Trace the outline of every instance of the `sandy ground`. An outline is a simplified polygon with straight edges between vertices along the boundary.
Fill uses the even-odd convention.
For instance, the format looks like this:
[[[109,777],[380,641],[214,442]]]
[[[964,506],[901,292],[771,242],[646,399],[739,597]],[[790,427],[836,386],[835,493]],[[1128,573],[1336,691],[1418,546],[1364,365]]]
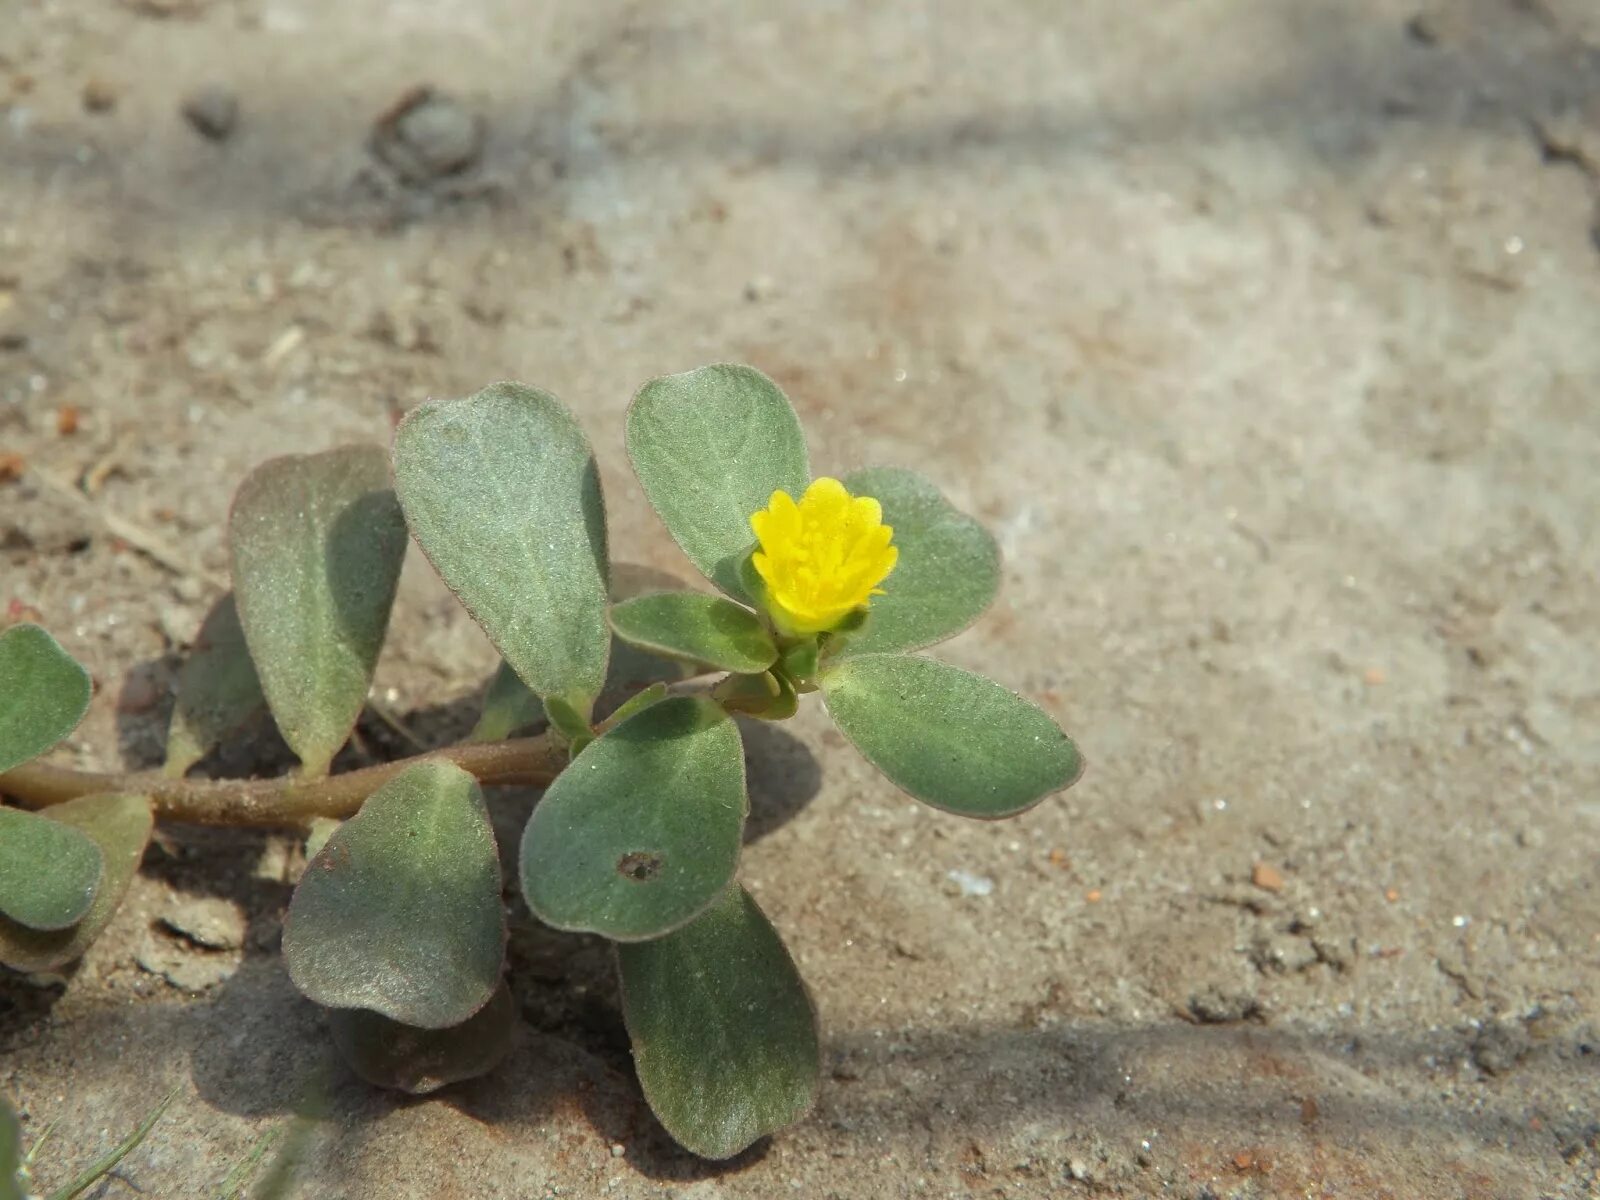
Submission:
[[[146,766],[158,755],[174,664],[224,572],[223,519],[232,487],[267,455],[385,438],[398,412],[512,376],[569,401],[599,448],[618,557],[685,573],[624,463],[621,414],[643,379],[719,359],[754,362],[790,389],[824,470],[881,462],[919,466],[998,532],[1008,564],[996,609],[941,654],[995,675],[1055,713],[1090,756],[1085,780],[1019,820],[986,826],[932,813],[893,793],[812,711],[755,745],[757,828],[743,874],[794,948],[823,1012],[829,1070],[815,1115],[728,1165],[702,1165],[673,1149],[637,1096],[602,946],[523,927],[512,944],[524,1028],[516,1058],[491,1078],[415,1103],[376,1094],[334,1068],[316,1009],[293,993],[274,951],[293,854],[279,839],[173,830],[152,850],[126,910],[66,986],[0,979],[0,1081],[36,1131],[59,1121],[39,1182],[58,1183],[177,1084],[171,1114],[99,1196],[209,1197],[256,1139],[321,1094],[299,1197],[1281,1197],[1507,1198],[1600,1196],[1600,592],[1600,252],[1600,12],[1587,0],[1233,0],[771,5],[379,0],[8,0],[0,20],[0,449],[22,477],[0,485],[0,602],[35,607],[102,685],[66,760]],[[429,739],[460,731],[494,658],[480,634],[413,555],[378,688]],[[437,135],[473,161],[453,176],[404,175],[370,148],[374,121],[424,83],[455,99]],[[205,953],[166,940],[157,918],[206,897],[245,917],[242,950]],[[393,748],[378,724],[346,761]],[[283,761],[260,742],[243,765]]]

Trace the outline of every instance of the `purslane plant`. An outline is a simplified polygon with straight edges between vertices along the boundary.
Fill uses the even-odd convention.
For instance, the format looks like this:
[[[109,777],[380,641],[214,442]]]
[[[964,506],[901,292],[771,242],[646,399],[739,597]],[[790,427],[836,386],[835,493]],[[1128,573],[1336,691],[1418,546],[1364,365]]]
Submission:
[[[334,1040],[359,1074],[383,1085],[421,1092],[492,1069],[506,1050],[516,1011],[503,977],[507,933],[500,860],[483,786],[547,785],[522,834],[517,861],[521,894],[533,916],[557,929],[599,934],[615,943],[624,1014],[644,1095],[667,1130],[693,1153],[721,1159],[802,1116],[819,1081],[818,1031],[807,991],[777,932],[736,878],[748,802],[740,728],[730,714],[781,721],[816,691],[842,734],[901,790],[939,809],[979,819],[1012,816],[1075,781],[1082,767],[1073,743],[1042,710],[985,678],[915,653],[964,629],[994,598],[1000,571],[993,539],[915,472],[887,468],[813,478],[797,415],[776,385],[748,366],[717,365],[647,383],[627,412],[626,446],[643,490],[677,544],[717,590],[619,595],[611,577],[599,476],[582,429],[554,397],[520,384],[498,383],[466,399],[424,403],[397,428],[390,462],[377,448],[353,447],[266,462],[240,487],[228,529],[234,588],[208,615],[180,678],[164,771],[108,777],[26,762],[70,732],[88,703],[88,678],[40,628],[20,625],[0,639],[0,791],[41,814],[0,807],[0,962],[28,971],[55,967],[80,955],[109,919],[138,866],[153,819],[310,828],[309,861],[284,921],[283,954],[296,986],[326,1009]],[[330,766],[364,708],[409,533],[503,656],[471,739],[412,759],[330,775]],[[285,779],[205,780],[186,773],[264,704],[303,765]],[[544,722],[542,735],[510,736]]]

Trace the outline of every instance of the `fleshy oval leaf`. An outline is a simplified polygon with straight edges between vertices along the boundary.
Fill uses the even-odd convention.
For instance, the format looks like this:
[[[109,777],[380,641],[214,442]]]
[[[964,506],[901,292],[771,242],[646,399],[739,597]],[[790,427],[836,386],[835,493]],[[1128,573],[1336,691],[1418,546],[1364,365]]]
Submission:
[[[103,860],[104,873],[91,905],[80,919],[69,927],[49,932],[26,927],[0,918],[0,963],[24,972],[50,971],[79,958],[102,933],[122,903],[143,858],[153,827],[152,809],[147,796],[119,795],[89,795],[50,807],[40,816],[81,833],[95,844]]]
[[[37,814],[10,808],[0,808],[0,915],[30,929],[48,932],[69,928],[86,917],[101,883],[104,872],[103,856],[94,842],[79,830]]]
[[[290,904],[283,935],[283,953],[292,980],[309,998],[329,1008],[367,1008],[407,1025],[438,1030],[463,1023],[485,1005],[500,982],[505,937],[500,866],[484,800],[474,777],[447,762],[424,760],[372,793],[359,812],[334,831],[307,867]]]
[[[486,1005],[462,1024],[442,1029],[422,1029],[402,1024],[378,1013],[359,1009],[330,1009],[328,1019],[334,1043],[353,1071],[369,1083],[415,1095],[429,1094],[450,1084],[481,1076],[494,1069],[512,1048],[517,1011],[507,986],[502,982]]]
[[[653,1111],[671,1136],[693,1153],[712,1160],[731,1157],[761,1137],[800,1119],[814,1104],[821,1072],[816,1017],[799,972],[778,934],[751,897],[735,883],[706,912],[686,926],[660,939],[617,947],[624,1015],[642,1088]]]
[[[933,659],[895,654],[865,654],[848,658],[822,673],[819,681],[829,711],[838,727],[866,758],[902,790],[936,808],[969,817],[996,819],[1023,811],[1050,794],[1071,785],[1081,775],[1082,761],[1072,741],[1043,710],[990,680]]]
[[[175,703],[168,731],[165,768],[170,775],[181,776],[229,734],[238,729],[264,708],[266,702],[258,674],[251,658],[239,620],[235,598],[230,591],[219,599],[205,617],[179,675]]]
[[[82,721],[93,691],[89,675],[46,630],[35,624],[18,624],[0,633],[0,773],[46,752],[67,736]]]
[[[436,569],[523,681],[541,697],[558,697],[587,715],[604,682],[610,633],[606,625],[606,528],[598,473],[586,438],[570,412],[555,397],[518,383],[498,383],[465,399],[431,402],[412,410],[396,431],[393,454],[397,490],[413,534]]]
[[[839,654],[914,650],[945,640],[966,628],[992,603],[1000,582],[1000,554],[994,539],[979,522],[954,507],[932,483],[916,472],[898,468],[872,468],[852,473],[844,482],[849,492],[878,499],[900,553],[894,569],[882,585],[884,594],[872,599],[864,626],[843,641]]]
[[[230,516],[229,543],[238,616],[269,707],[284,738],[311,776],[321,776],[348,736],[364,704],[387,627],[406,545],[404,522],[388,481],[387,459],[380,447],[348,446],[313,455],[280,457],[258,467],[241,485]]]
[[[585,747],[546,792],[525,829],[520,856],[522,890],[533,914],[558,929],[599,933],[618,942],[656,937],[688,922],[712,902],[731,879],[737,863],[747,805],[742,749],[737,727],[720,707],[703,697],[672,697],[640,711]]]
[[[700,664],[719,670],[748,673],[766,670],[777,658],[777,648],[771,634],[753,612],[724,598],[693,592],[663,592],[634,598],[612,606],[608,619],[619,638],[642,650]]]
[[[720,590],[744,602],[751,599],[740,577],[740,562],[755,540],[749,517],[767,505],[774,490],[782,489],[799,498],[810,480],[806,441],[793,407],[778,386],[760,372],[746,365],[718,364],[650,381],[636,394],[627,415],[626,444],[634,469],[647,497],[684,553]]]

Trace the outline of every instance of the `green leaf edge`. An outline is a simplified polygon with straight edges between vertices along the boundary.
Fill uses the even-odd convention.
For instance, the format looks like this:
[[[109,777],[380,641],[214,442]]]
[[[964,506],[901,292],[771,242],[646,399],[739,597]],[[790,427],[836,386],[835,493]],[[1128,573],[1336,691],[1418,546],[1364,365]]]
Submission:
[[[863,475],[878,472],[892,472],[910,476],[933,491],[950,511],[963,518],[985,536],[994,575],[994,586],[987,601],[970,615],[961,625],[927,640],[889,648],[882,648],[858,643],[848,634],[839,637],[829,648],[828,656],[839,660],[856,655],[875,653],[913,654],[951,640],[975,625],[994,605],[1004,584],[1004,560],[998,541],[991,530],[980,519],[953,504],[936,482],[912,468],[884,464],[855,468],[841,480],[852,495],[871,495],[871,491],[858,491]],[[870,604],[866,611],[866,622],[861,632],[863,637],[871,627],[872,609]],[[892,572],[884,587],[892,587],[894,577]]]
[[[735,878],[699,916],[703,916],[725,899],[729,890],[739,893],[742,900],[753,907],[774,935],[797,981],[810,1014],[814,1041],[818,1050],[818,1071],[812,1077],[810,1090],[805,1103],[799,1106],[788,1119],[779,1124],[764,1126],[746,1140],[725,1145],[693,1145],[698,1139],[683,1136],[667,1124],[650,1095],[651,1090],[636,1067],[635,1073],[653,1114],[675,1141],[695,1155],[713,1161],[724,1161],[734,1157],[765,1137],[798,1123],[814,1110],[821,1091],[821,1053],[822,1043],[819,1011],[794,955],[775,924],[748,890]],[[627,990],[621,960],[627,944],[613,944],[613,957],[624,1020],[630,1038],[630,1055],[637,1053],[634,1032],[628,1020]]]
[[[588,925],[558,923],[535,911],[527,896],[525,887],[521,882],[528,829],[532,825],[531,817],[519,842],[516,860],[519,892],[536,920],[560,932],[600,936],[616,944],[633,944],[652,941],[678,931],[702,916],[722,898],[722,892],[714,891],[706,902],[687,916],[667,926],[659,928],[647,935],[624,937],[601,932]],[[698,698],[721,713],[721,719],[732,723],[739,740],[740,789],[743,805],[741,820],[740,845],[736,853],[730,882],[735,881],[743,853],[743,840],[750,813],[748,766],[745,760],[743,736],[731,714],[708,696]],[[577,768],[584,752],[602,739],[597,736],[582,747],[567,766],[569,771]],[[630,715],[635,719],[656,705],[650,704]],[[606,731],[607,736],[623,726],[624,721]]]
[[[976,813],[964,811],[931,801],[906,791],[873,761],[844,727],[832,720],[833,726],[850,744],[867,764],[902,794],[932,809],[968,820],[991,822],[1008,819],[1026,813],[1051,797],[1069,789],[1082,779],[1087,766],[1086,760],[1076,741],[1047,713],[1037,704],[988,676],[969,671],[968,673],[1006,690],[1018,699],[1036,709],[1054,724],[1071,747],[1074,755],[1076,770],[1064,783],[1042,794],[1023,806],[996,813]],[[864,658],[914,658],[927,656],[886,651],[874,651],[844,658],[831,668],[819,673],[818,682],[826,704],[828,676]]]
[[[16,637],[31,637],[31,630],[43,637],[47,643],[45,650],[53,655],[52,667],[65,668],[70,664],[70,670],[63,673],[76,672],[75,683],[81,683],[79,699],[73,706],[75,713],[70,724],[60,735],[41,749],[10,762],[0,757],[0,773],[48,753],[68,737],[82,721],[92,700],[94,683],[87,669],[71,655],[49,631],[37,623],[25,622],[0,630],[0,640]]]
[[[596,497],[600,507],[604,541],[599,563],[604,602],[609,603],[611,567],[610,530],[604,489],[592,443],[571,408],[555,394],[517,380],[499,380],[465,396],[430,399],[407,412],[396,426],[388,451],[392,484],[412,539],[437,577],[461,605],[508,665],[504,652],[481,619],[477,611],[445,576],[427,547],[412,527],[409,515],[405,515],[405,498],[400,484],[397,457],[401,428],[425,410],[443,405],[468,401],[494,388],[508,386],[526,389],[554,402],[572,424],[589,455],[594,471]],[[555,723],[550,713],[550,701],[565,702],[573,711],[580,711],[587,719],[604,689],[610,656],[609,637],[594,694],[573,693],[565,696],[554,696],[541,691],[512,667],[513,671],[545,709],[545,715]]]
[[[734,564],[730,578],[719,580],[715,566],[709,569],[701,565],[685,545],[667,517],[657,506],[644,477],[640,473],[633,446],[632,421],[646,392],[659,383],[716,369],[730,369],[750,372],[769,385],[786,403],[800,435],[803,480],[796,482],[796,500],[813,477],[809,442],[797,411],[783,388],[758,368],[744,363],[719,361],[646,380],[633,394],[624,417],[624,444],[631,468],[651,508],[676,544],[695,569],[715,587],[736,602],[743,604],[755,603],[761,593],[751,591],[742,566],[757,543],[752,529],[742,560]],[[768,492],[784,486],[785,481],[777,480]]]
[[[612,633],[635,648],[664,657],[706,667],[710,669],[740,673],[756,673],[769,669],[778,659],[778,647],[755,614],[743,605],[725,596],[710,596],[704,593],[686,591],[648,593],[611,604],[608,608],[607,617]],[[771,657],[762,662],[752,658],[733,662],[728,659],[715,661],[690,653],[683,649],[642,636],[635,630],[626,630],[618,625],[616,615],[619,611],[664,595],[680,595],[711,600],[750,617],[765,636],[772,649]]]
[[[0,908],[0,916],[22,928],[39,934],[52,935],[69,931],[81,923],[93,909],[106,880],[107,871],[105,857],[98,844],[83,831],[71,825],[51,820],[45,813],[7,807],[2,810],[6,816],[21,816],[27,821],[43,822],[67,844],[78,843],[71,848],[73,853],[89,852],[95,866],[94,878],[85,889],[80,903],[75,900],[76,907],[69,909],[70,917],[43,924],[31,921],[16,913]],[[36,868],[41,864],[30,862],[28,867]]]

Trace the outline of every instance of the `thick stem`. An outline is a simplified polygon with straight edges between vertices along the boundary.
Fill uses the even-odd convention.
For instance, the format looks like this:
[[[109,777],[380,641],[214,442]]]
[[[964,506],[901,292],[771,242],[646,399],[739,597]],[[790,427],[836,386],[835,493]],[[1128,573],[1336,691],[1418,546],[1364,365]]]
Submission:
[[[425,760],[446,760],[473,774],[482,784],[540,786],[550,783],[565,765],[566,748],[548,735],[488,743],[468,743],[316,780],[295,776],[254,780],[175,779],[158,771],[99,774],[33,762],[0,774],[0,792],[28,808],[39,809],[90,794],[113,793],[144,795],[152,800],[156,819],[206,825],[262,827],[302,827],[315,817],[345,818],[355,813],[367,796],[412,765]]]

